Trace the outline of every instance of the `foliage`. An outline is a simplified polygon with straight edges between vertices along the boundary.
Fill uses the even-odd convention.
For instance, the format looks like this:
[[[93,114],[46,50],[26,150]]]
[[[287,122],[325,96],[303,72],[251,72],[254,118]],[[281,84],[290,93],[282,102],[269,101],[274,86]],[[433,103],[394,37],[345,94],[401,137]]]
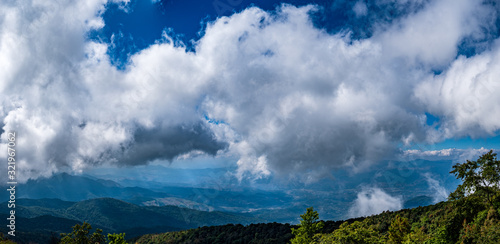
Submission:
[[[14,244],[16,243],[12,241],[5,237],[3,233],[0,232],[0,244]]]
[[[109,242],[108,244],[126,244],[125,237],[125,233],[120,233],[122,234],[108,234],[108,238]]]
[[[409,233],[406,239],[403,243],[408,244],[414,244],[427,243],[429,239],[425,232],[425,228],[421,227],[413,230]]]
[[[311,207],[306,209],[306,213],[300,215],[302,219],[300,223],[298,228],[292,228],[292,234],[296,236],[291,240],[291,244],[296,244],[311,243],[315,234],[322,230],[324,226],[324,223],[318,221],[319,215],[317,211],[314,211],[313,207]]]
[[[73,232],[66,234],[61,234],[61,243],[66,244],[83,244],[92,243],[92,244],[96,243],[103,244],[105,243],[105,239],[103,235],[102,234],[102,230],[100,229],[96,229],[95,233],[90,234],[90,231],[92,228],[90,224],[86,222],[85,221],[82,225],[76,224],[73,228]]]
[[[350,224],[348,222],[344,222],[339,229],[335,230],[332,234],[324,235],[319,235],[318,243],[334,243],[351,244],[357,243],[361,244],[376,243],[385,243],[383,236],[376,230],[376,226],[371,224],[369,219],[365,219],[364,221],[356,221]]]
[[[388,234],[389,242],[391,243],[400,244],[404,242],[407,238],[407,236],[410,232],[410,226],[407,218],[401,218],[398,214],[392,221],[391,225],[389,228]]]
[[[463,182],[457,188],[455,192],[449,196],[453,200],[460,199],[469,194],[473,193],[484,197],[484,198],[490,206],[493,206],[494,200],[498,195],[500,184],[500,162],[496,157],[497,154],[490,150],[489,152],[483,155],[476,161],[471,161],[467,160],[466,163],[459,163],[453,166],[453,170],[449,173],[453,173],[457,179],[461,179]]]
[[[78,224],[72,227],[73,229],[72,233],[64,234],[66,233],[61,234],[61,239],[59,243],[66,244],[102,244],[106,243],[105,237],[102,233],[102,229],[96,229],[91,235],[90,231],[92,228],[90,224],[85,221],[82,225]],[[126,244],[125,237],[125,233],[117,234],[112,233],[107,234],[108,244]]]
[[[171,232],[160,234],[153,234],[145,235],[137,239],[131,240],[135,243],[144,244],[185,243],[240,243],[261,244],[288,243],[292,237],[290,224],[270,223],[261,224],[251,224],[247,226],[230,224],[219,226],[209,226],[183,231]]]
[[[473,222],[469,223],[468,224],[465,220],[460,235],[459,243],[500,243],[500,224],[497,212],[492,207],[488,210],[484,210],[479,213],[476,217]]]
[[[357,221],[350,224],[346,222],[329,234],[319,234],[318,239],[319,243],[375,243],[379,242],[400,243],[500,243],[500,221],[498,211],[500,204],[498,197],[500,193],[500,163],[496,158],[496,154],[490,151],[477,160],[455,165],[450,173],[455,174],[456,178],[462,180],[462,184],[458,186],[456,191],[450,194],[449,201],[429,206],[402,210],[395,212],[385,212],[378,215],[371,216],[362,221]]]

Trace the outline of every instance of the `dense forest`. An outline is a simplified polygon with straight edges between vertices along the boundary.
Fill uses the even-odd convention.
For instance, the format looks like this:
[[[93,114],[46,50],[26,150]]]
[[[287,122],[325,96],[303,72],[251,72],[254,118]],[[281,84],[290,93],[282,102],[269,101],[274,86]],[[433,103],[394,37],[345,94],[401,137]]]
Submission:
[[[238,224],[232,224],[217,226],[207,226],[194,229],[156,234],[148,234],[125,241],[126,233],[103,235],[100,229],[92,231],[92,227],[87,223],[73,225],[73,232],[61,235],[61,238],[52,238],[51,243],[111,243],[115,244],[130,243],[150,244],[163,243],[500,243],[500,203],[499,199],[500,191],[500,163],[497,159],[496,154],[491,151],[475,161],[468,161],[454,165],[451,173],[463,182],[451,193],[447,201],[428,206],[391,212],[387,211],[380,214],[341,221],[325,221],[319,220],[319,215],[311,206],[301,217],[301,223],[297,225],[274,223],[242,225]],[[0,243],[14,243],[3,236],[0,236]]]

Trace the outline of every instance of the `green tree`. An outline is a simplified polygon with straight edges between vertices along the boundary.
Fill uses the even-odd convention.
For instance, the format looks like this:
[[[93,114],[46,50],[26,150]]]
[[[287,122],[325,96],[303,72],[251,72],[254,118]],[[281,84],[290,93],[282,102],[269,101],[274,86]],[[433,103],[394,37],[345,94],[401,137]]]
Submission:
[[[500,223],[498,213],[492,208],[490,208],[486,219],[481,229],[481,235],[478,242],[476,243],[500,243]]]
[[[102,234],[102,230],[98,229],[92,234],[90,234],[90,230],[92,229],[91,224],[85,222],[81,225],[77,224],[73,227],[73,232],[66,234],[65,233],[61,234],[61,243],[64,244],[105,244],[105,238]]]
[[[411,232],[403,243],[408,244],[417,244],[426,243],[426,242],[429,238],[429,236],[424,232],[423,228],[417,228]]]
[[[465,220],[460,235],[459,243],[476,243],[480,244],[485,243],[500,243],[500,223],[498,215],[496,211],[492,208],[480,212],[476,217],[472,223],[467,223]]]
[[[125,233],[120,233],[122,234],[108,234],[108,238],[109,242],[108,244],[126,244],[125,237]]]
[[[392,220],[392,221],[388,231],[389,241],[391,243],[399,244],[404,242],[406,240],[407,236],[410,232],[410,225],[408,219],[403,217],[403,218],[398,215]]]
[[[347,222],[342,223],[339,228],[332,233],[326,235],[322,235],[319,240],[319,243],[330,243],[353,244],[363,244],[382,243],[386,243],[383,236],[376,230],[376,226],[370,224],[368,218],[363,221],[356,221],[350,224]]]
[[[500,191],[499,192],[500,182],[500,161],[497,160],[496,155],[498,155],[491,150],[489,152],[479,157],[478,161],[471,161],[467,160],[466,163],[458,163],[453,166],[453,170],[449,173],[453,173],[457,179],[461,179],[462,182],[453,193],[450,194],[450,200],[461,199],[470,194],[476,194],[484,197],[489,206],[494,206],[494,201]]]
[[[299,228],[292,228],[292,234],[296,236],[291,240],[291,244],[302,244],[309,243],[313,242],[314,235],[323,229],[324,223],[319,221],[319,215],[316,210],[315,212],[312,206],[311,208],[307,208],[306,213],[300,215],[302,219],[299,224]]]
[[[9,239],[5,237],[3,233],[0,233],[0,244],[15,244],[15,242],[10,240]]]

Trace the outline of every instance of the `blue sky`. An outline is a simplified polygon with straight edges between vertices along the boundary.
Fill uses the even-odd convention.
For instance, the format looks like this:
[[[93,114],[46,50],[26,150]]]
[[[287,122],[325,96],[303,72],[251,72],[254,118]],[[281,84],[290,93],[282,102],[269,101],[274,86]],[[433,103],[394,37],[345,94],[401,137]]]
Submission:
[[[167,31],[185,44],[188,48],[192,48],[192,41],[196,41],[202,36],[206,23],[213,21],[222,16],[229,16],[236,12],[240,12],[250,6],[255,6],[268,11],[273,11],[283,3],[299,6],[313,4],[321,7],[323,12],[316,21],[319,28],[324,28],[331,31],[345,26],[348,18],[346,14],[349,3],[342,3],[335,5],[335,1],[306,1],[302,0],[288,1],[246,1],[240,0],[192,1],[141,1],[133,0],[125,8],[122,4],[109,3],[103,15],[105,27],[92,33],[89,38],[100,41],[111,42],[111,36],[115,36],[116,47],[108,51],[118,67],[123,67],[127,60],[128,55],[133,54],[156,42],[162,35],[162,31]]]
[[[469,137],[467,137],[459,139],[448,139],[442,142],[434,144],[433,147],[437,150],[452,148],[460,149],[479,148],[481,147],[495,149],[499,148],[500,140],[500,136],[496,136],[494,137],[482,138],[472,139]]]
[[[308,182],[329,177],[330,172],[346,170],[353,174],[373,169],[379,163],[408,157],[438,160],[460,160],[500,147],[500,100],[495,94],[499,92],[500,34],[499,7],[487,2],[483,4],[472,0],[452,0],[265,1],[222,0],[206,1],[62,1],[35,3],[28,1],[1,4],[4,19],[1,23],[0,44],[2,139],[5,143],[7,131],[18,131],[20,142],[21,181],[64,171],[78,173],[99,168],[161,164],[182,168],[228,167],[239,181],[255,181],[276,178]]]

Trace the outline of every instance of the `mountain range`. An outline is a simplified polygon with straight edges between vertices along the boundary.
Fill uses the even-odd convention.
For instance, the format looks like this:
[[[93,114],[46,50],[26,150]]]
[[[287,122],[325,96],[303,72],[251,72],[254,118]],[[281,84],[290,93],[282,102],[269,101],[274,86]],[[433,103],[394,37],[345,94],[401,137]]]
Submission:
[[[240,224],[249,224],[255,222],[261,222],[261,220],[246,214],[230,213],[215,211],[210,212],[172,206],[140,206],[120,200],[111,198],[97,198],[78,202],[71,202],[58,199],[16,199],[16,216],[18,225],[16,231],[20,233],[35,234],[48,238],[51,233],[69,232],[71,227],[77,223],[88,222],[95,228],[99,228],[109,233],[127,233],[128,237],[138,236],[142,234],[187,229],[211,225],[220,225],[229,223]],[[0,203],[0,213],[8,213],[7,202]],[[7,232],[5,227],[0,227],[3,229]]]
[[[448,174],[451,168],[451,161],[428,161],[422,160],[417,162],[407,163],[394,161],[382,163],[375,173],[371,171],[361,172],[355,175],[340,171],[334,173],[331,179],[321,179],[316,182],[305,184],[296,183],[287,188],[277,186],[275,190],[265,190],[243,183],[216,182],[203,187],[172,185],[160,183],[166,181],[159,176],[164,172],[170,172],[168,168],[156,165],[153,174],[147,177],[148,181],[142,180],[144,174],[139,174],[139,178],[135,178],[125,170],[123,175],[105,171],[103,175],[70,175],[66,173],[56,174],[48,178],[39,178],[17,186],[16,198],[38,199],[49,198],[59,199],[64,201],[77,202],[97,198],[112,198],[121,200],[141,206],[175,206],[204,211],[221,211],[239,213],[251,213],[261,219],[272,222],[287,222],[292,223],[297,221],[297,216],[306,208],[310,206],[317,206],[319,213],[327,219],[338,219],[347,218],[345,209],[352,205],[358,194],[365,187],[376,186],[392,196],[400,197],[405,208],[428,205],[436,202],[436,188],[441,189],[441,193],[447,189],[454,189],[457,182],[452,175]],[[210,174],[212,181],[216,181],[226,173],[222,169],[189,170],[174,169],[175,173],[194,177],[207,178]],[[7,191],[0,191],[0,199],[7,200],[9,196]],[[429,185],[429,175],[432,179],[438,186]]]
[[[362,186],[375,185],[392,195],[401,196],[403,209],[429,205],[437,202],[434,195],[436,187],[451,189],[457,182],[450,179],[449,170],[451,162],[437,161],[423,161],[412,164],[404,164],[400,162],[388,162],[376,172],[361,172],[354,176],[343,172],[336,172],[332,179],[322,179],[307,185],[296,184],[289,188],[277,190],[264,190],[241,183],[238,187],[217,187],[217,183],[206,187],[193,187],[152,182],[151,187],[145,182],[133,186],[139,179],[121,178],[120,183],[110,178],[102,179],[94,175],[73,175],[61,173],[48,178],[38,178],[17,186],[16,197],[16,217],[19,221],[18,229],[28,241],[39,240],[47,241],[62,232],[69,232],[74,224],[86,221],[106,232],[126,232],[128,238],[145,234],[187,229],[202,226],[279,222],[284,223],[298,223],[299,217],[307,207],[316,206],[322,218],[335,220],[350,218],[346,215]],[[436,172],[432,176],[438,186],[429,187],[429,172]],[[0,204],[0,213],[8,213],[7,202]],[[7,191],[1,191],[0,198],[7,200],[9,196]],[[193,174],[207,174],[208,170],[198,171]],[[157,171],[167,170],[157,165]],[[152,176],[151,181],[157,179]]]

